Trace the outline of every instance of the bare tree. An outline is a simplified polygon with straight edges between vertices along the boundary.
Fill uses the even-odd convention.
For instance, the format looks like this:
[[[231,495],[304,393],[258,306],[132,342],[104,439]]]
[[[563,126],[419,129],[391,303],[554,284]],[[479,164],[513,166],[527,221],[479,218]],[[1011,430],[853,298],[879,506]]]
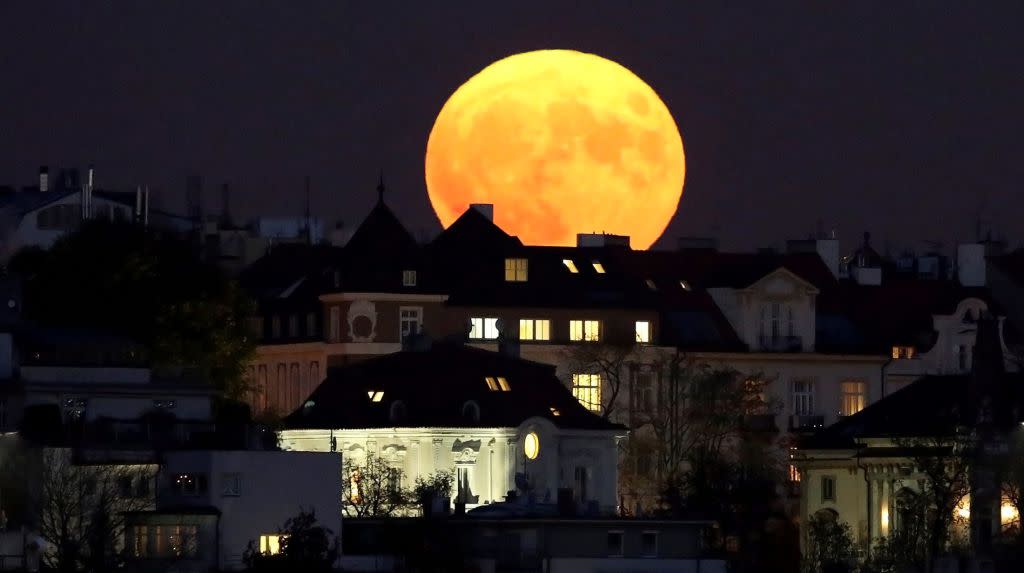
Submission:
[[[97,571],[107,570],[117,565],[124,531],[124,513],[153,508],[152,483],[153,475],[148,466],[114,464],[84,465],[75,464],[69,449],[42,449],[34,473],[38,481],[37,501],[39,533],[51,545],[44,554],[47,565],[59,571],[73,571],[83,566],[87,569]]]
[[[606,419],[612,419],[619,409],[622,403],[619,397],[625,393],[629,376],[630,366],[643,361],[645,347],[637,344],[621,344],[601,342],[588,342],[571,346],[564,353],[565,361],[573,373],[599,374],[602,388],[600,392],[600,415]]]
[[[397,515],[410,506],[411,496],[407,488],[403,488],[404,473],[401,469],[390,466],[387,461],[372,453],[368,453],[363,463],[356,463],[348,459],[343,464],[343,507],[346,514],[353,517],[388,517]]]

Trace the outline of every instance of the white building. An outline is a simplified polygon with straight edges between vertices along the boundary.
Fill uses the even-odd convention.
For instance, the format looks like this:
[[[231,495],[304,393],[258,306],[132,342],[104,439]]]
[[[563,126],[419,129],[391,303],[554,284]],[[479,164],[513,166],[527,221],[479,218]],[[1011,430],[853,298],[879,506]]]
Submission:
[[[315,513],[319,525],[329,529],[335,537],[341,536],[341,454],[319,452],[237,451],[179,451],[166,453],[158,477],[155,510],[127,514],[125,538],[130,567],[136,570],[163,570],[172,565],[176,571],[238,570],[244,567],[243,557],[251,542],[254,550],[272,554],[279,550],[282,525],[301,511]]]
[[[356,465],[370,453],[403,471],[408,482],[442,469],[455,473],[454,500],[471,508],[503,500],[508,492],[517,491],[554,504],[560,490],[570,489],[583,512],[613,512],[617,505],[617,441],[626,435],[624,428],[598,417],[581,406],[555,376],[553,367],[468,347],[436,343],[432,348],[386,355],[334,370],[300,409],[288,417],[280,439],[284,449],[306,451],[340,451]]]

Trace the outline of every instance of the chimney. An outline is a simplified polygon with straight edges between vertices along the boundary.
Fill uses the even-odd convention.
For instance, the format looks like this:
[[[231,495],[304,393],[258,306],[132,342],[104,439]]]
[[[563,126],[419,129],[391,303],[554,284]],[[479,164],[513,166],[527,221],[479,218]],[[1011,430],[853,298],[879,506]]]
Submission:
[[[49,189],[49,170],[47,166],[42,166],[39,170],[39,192],[47,192]]]
[[[986,274],[985,245],[978,243],[971,243],[958,245],[957,256],[957,277],[960,284],[966,287],[978,287],[985,286],[986,282]]]
[[[577,235],[577,247],[609,247],[613,246],[629,248],[630,244],[630,236],[616,235],[600,233],[581,233]]]
[[[477,211],[485,216],[489,221],[493,222],[494,218],[494,204],[484,204],[478,203],[476,204],[470,204],[469,208]]]

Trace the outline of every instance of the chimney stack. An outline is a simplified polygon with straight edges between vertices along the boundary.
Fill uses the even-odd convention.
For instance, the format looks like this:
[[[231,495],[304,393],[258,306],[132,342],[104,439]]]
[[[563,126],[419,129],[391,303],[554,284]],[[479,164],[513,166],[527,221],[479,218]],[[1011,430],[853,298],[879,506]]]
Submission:
[[[49,189],[49,170],[47,166],[41,166],[39,170],[39,192],[47,192]]]
[[[488,204],[478,203],[476,204],[470,204],[469,208],[475,210],[480,213],[484,215],[489,221],[493,222],[494,218],[494,204]]]

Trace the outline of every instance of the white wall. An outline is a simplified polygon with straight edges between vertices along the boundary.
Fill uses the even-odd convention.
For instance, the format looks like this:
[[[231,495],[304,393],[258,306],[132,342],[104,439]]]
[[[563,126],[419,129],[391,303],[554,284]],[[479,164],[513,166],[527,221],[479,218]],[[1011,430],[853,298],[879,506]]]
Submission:
[[[258,541],[260,535],[277,533],[286,520],[298,514],[301,509],[315,511],[319,523],[333,531],[335,535],[341,535],[341,455],[336,453],[285,452],[277,451],[183,451],[166,453],[166,464],[161,471],[169,475],[194,472],[206,472],[209,478],[209,493],[202,501],[193,498],[192,503],[212,505],[220,510],[220,566],[234,570],[242,565],[242,556],[250,540]],[[241,487],[239,496],[222,496],[225,474],[240,473]]]

